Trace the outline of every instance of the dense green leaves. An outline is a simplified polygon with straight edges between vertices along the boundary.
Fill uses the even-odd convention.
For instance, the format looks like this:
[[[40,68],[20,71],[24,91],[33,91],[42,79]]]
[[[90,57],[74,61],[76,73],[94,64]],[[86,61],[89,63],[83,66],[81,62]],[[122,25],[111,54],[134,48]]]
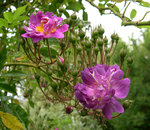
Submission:
[[[137,12],[135,9],[132,9],[131,13],[130,14],[130,18],[132,19],[136,16]]]
[[[11,103],[7,106],[12,110],[13,110],[13,115],[17,117],[26,127],[27,128],[29,121],[28,120],[28,116],[24,109],[19,105],[17,104]]]
[[[0,89],[5,91],[8,92],[15,94],[16,94],[16,87],[14,85],[10,85],[6,83],[1,83],[0,81]]]
[[[83,11],[83,20],[86,21],[88,20],[88,16],[87,12]]]
[[[12,23],[13,19],[13,14],[10,12],[4,12],[4,14],[3,14],[5,19],[10,23]]]
[[[83,5],[77,2],[73,1],[72,1],[67,4],[69,4],[66,9],[75,11],[79,12],[78,11],[84,8]]]
[[[17,8],[14,14],[13,19],[14,20],[24,13],[27,6],[26,4],[25,6]]]
[[[6,46],[4,46],[0,45],[0,72],[4,66],[5,62],[6,62],[7,54]]]
[[[8,27],[8,23],[6,19],[0,18],[0,27],[5,26],[3,27]]]

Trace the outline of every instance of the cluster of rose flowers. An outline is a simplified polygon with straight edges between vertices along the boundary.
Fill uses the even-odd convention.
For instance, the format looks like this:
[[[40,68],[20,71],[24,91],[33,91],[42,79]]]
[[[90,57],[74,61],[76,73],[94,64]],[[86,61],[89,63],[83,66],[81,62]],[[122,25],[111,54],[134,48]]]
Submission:
[[[123,113],[124,109],[122,105],[118,100],[119,99],[123,99],[127,96],[129,91],[130,79],[128,78],[123,78],[123,72],[119,67],[118,65],[113,65],[109,66],[105,64],[97,64],[96,66],[88,68],[85,68],[81,73],[81,75],[82,83],[78,83],[78,84],[74,86],[75,94],[75,95],[78,100],[85,108],[94,110],[98,110],[98,109],[102,110],[103,114],[105,118],[110,119],[112,118],[112,112]],[[33,43],[36,43],[45,38],[64,38],[64,32],[68,31],[69,25],[67,24],[63,24],[63,18],[59,17],[58,17],[51,12],[46,12],[44,15],[43,12],[39,11],[36,15],[32,15],[30,16],[29,27],[23,27],[23,29],[27,32],[24,34],[22,34],[22,37],[28,38],[32,38]],[[64,62],[64,61],[60,56],[59,58],[62,63]]]

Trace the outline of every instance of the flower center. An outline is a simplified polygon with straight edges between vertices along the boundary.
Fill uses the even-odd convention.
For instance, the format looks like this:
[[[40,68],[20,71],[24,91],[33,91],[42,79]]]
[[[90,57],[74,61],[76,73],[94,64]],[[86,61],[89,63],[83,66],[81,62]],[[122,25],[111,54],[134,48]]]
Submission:
[[[56,27],[53,27],[51,31],[52,33],[56,31]]]
[[[40,26],[36,26],[36,31],[38,32],[42,32],[40,33],[44,32],[44,29],[43,24],[42,22]]]

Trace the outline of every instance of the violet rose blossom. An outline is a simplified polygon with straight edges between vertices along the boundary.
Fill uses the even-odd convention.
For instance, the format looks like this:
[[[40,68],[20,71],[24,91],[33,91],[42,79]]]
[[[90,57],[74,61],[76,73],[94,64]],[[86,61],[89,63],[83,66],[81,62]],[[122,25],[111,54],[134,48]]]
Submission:
[[[121,99],[125,98],[128,94],[129,91],[130,79],[128,78],[121,79],[123,78],[123,71],[121,70],[120,69],[118,65],[114,65],[110,66],[103,64],[105,65],[101,65],[99,64],[94,67],[90,68],[83,69],[85,70],[81,72],[81,76],[83,83],[80,83],[78,84],[74,87],[75,91],[75,96],[84,107],[95,110],[98,109],[102,109],[103,115],[104,113],[105,118],[110,119],[112,118],[112,113],[114,112],[123,113],[124,111],[124,109],[117,99]]]
[[[23,29],[27,32],[24,34],[22,34],[22,37],[28,38],[32,38],[33,42],[34,43],[35,43],[43,39],[44,38],[64,38],[64,34],[63,33],[67,31],[69,26],[68,24],[63,24],[62,26],[63,18],[59,17],[58,17],[51,12],[46,12],[44,15],[43,12],[40,11],[35,14],[37,15],[32,15],[30,16],[29,27],[23,27]]]

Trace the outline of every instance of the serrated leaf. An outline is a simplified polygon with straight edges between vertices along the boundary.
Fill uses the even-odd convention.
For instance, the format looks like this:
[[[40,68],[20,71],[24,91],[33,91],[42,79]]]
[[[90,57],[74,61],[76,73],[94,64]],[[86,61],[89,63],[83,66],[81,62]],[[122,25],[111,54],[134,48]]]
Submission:
[[[6,46],[1,46],[0,44],[0,72],[2,70],[6,61],[7,57],[7,51]]]
[[[8,27],[8,23],[7,20],[6,20],[2,18],[0,18],[0,27],[5,26],[3,27]]]
[[[17,8],[14,14],[13,20],[17,19],[18,17],[24,13],[27,6],[26,4],[25,6]]]
[[[132,9],[131,13],[130,14],[130,18],[132,19],[136,16],[137,12],[135,9]]]
[[[74,2],[72,1],[67,4],[69,4],[66,9],[71,10],[78,12],[80,10],[84,8],[83,5],[78,2]]]
[[[7,23],[12,23],[13,19],[13,14],[10,12],[4,12],[3,14],[5,19],[9,22]]]
[[[14,116],[8,113],[7,113],[0,111],[0,116],[4,125],[8,128],[12,130],[24,130],[23,126],[18,119]]]
[[[39,50],[41,55],[43,55],[43,56],[48,58],[49,57],[48,48],[46,47],[41,47],[43,48],[39,48],[41,49]],[[55,49],[51,48],[50,49],[50,50],[52,58],[56,58],[59,54],[58,53]]]
[[[87,12],[83,11],[83,20],[86,21],[88,20],[88,16]]]
[[[21,21],[28,20],[30,18],[27,16],[18,16],[13,22],[13,23],[17,21]]]
[[[16,90],[15,86],[10,86],[9,84],[5,83],[0,83],[0,89],[3,90],[7,91],[8,92],[12,93],[16,95]]]

